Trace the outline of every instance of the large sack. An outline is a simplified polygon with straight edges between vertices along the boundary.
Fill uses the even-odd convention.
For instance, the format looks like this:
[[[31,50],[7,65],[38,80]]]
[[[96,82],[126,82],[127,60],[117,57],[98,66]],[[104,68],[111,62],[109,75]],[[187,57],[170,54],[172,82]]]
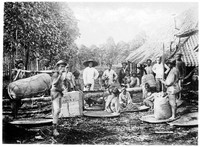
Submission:
[[[83,93],[78,91],[73,91],[71,92],[63,92],[64,96],[63,94],[62,101],[62,105],[61,110],[60,117],[70,117],[81,116],[83,113]]]
[[[48,74],[40,74],[27,78],[18,80],[13,82],[8,85],[8,92],[11,99],[17,99],[28,98],[47,91],[50,89],[52,83],[52,79],[50,75]]]
[[[156,82],[154,76],[151,74],[147,74],[149,75],[144,75],[142,78],[142,84],[145,85],[143,84],[147,83],[151,86],[149,87],[156,87]]]
[[[162,93],[158,93],[154,95],[154,114],[155,118],[159,120],[163,119],[167,119],[171,117],[172,113],[171,110],[171,106],[170,106],[168,98],[165,96],[164,98]]]

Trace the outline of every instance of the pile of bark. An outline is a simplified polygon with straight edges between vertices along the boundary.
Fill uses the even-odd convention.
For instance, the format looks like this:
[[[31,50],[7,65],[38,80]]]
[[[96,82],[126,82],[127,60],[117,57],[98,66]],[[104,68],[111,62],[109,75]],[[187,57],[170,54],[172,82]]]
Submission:
[[[51,114],[52,109],[51,102],[51,97],[35,97],[33,98],[28,98],[22,99],[22,104],[20,108],[19,109],[18,114],[18,118],[39,117],[46,117],[46,116]],[[3,99],[3,115],[6,116],[10,116],[12,115],[11,104],[10,99]]]
[[[52,107],[51,97],[49,96],[47,97],[41,97],[25,98],[20,101],[22,101],[22,105],[19,109],[18,114],[18,118],[37,118],[46,117],[50,115],[51,115]],[[86,91],[88,92],[83,92],[83,98],[86,100],[90,98],[95,99],[97,99],[101,97],[105,97],[109,95],[108,91]],[[3,115],[6,116],[12,116],[11,104],[10,99],[3,99]]]

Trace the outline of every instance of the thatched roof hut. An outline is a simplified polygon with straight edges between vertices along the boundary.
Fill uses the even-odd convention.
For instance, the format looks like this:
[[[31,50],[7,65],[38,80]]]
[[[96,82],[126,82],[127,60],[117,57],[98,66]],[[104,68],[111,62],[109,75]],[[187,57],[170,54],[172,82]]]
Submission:
[[[183,55],[183,61],[185,62],[186,66],[191,67],[198,66],[198,54],[199,46],[198,27],[198,10],[194,8],[192,8],[184,12],[176,18],[177,25],[178,31],[175,35],[180,41],[179,48],[177,51],[177,52],[181,52]]]
[[[157,56],[162,56],[163,54],[163,43],[164,45],[164,49],[166,58],[167,57],[173,57],[177,51],[182,52],[183,56],[183,60],[186,64],[186,66],[198,66],[198,15],[197,10],[198,9],[192,8],[175,17],[175,21],[176,29],[174,27],[174,21],[172,20],[169,22],[160,27],[154,35],[150,36],[146,43],[135,51],[130,54],[126,59],[128,61],[137,63],[141,63],[145,62],[148,58],[154,61]],[[170,49],[171,42],[173,42],[173,43]]]

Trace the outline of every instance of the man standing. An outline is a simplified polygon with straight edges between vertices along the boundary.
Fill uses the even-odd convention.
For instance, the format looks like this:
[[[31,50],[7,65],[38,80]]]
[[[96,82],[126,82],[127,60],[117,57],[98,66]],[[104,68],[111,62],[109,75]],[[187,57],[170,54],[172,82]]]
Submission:
[[[66,86],[68,89],[68,91],[72,91],[75,90],[75,85],[76,87],[75,82],[75,78],[73,74],[71,74],[73,73],[69,71],[69,65],[68,63],[65,67],[65,77],[64,81],[66,85],[68,84],[70,85]]]
[[[26,73],[21,70],[24,70],[24,65],[23,60],[17,59],[16,58],[15,63],[16,61],[15,68],[12,72],[12,80],[15,81],[19,79],[22,79],[26,77]]]
[[[127,72],[129,72],[128,65],[127,67],[127,62],[122,62],[122,67],[119,72],[119,80],[118,78],[120,85],[122,85],[124,77],[125,77]]]
[[[181,52],[180,54],[179,52],[176,56],[176,67],[178,70],[180,74],[179,84],[180,88],[182,88],[182,84],[185,76],[186,74],[186,69],[185,64],[182,60],[181,58],[182,56]],[[181,97],[181,92],[179,95],[179,100]]]
[[[145,68],[145,72],[146,70],[145,74],[152,74],[153,76],[153,72],[151,64],[152,63],[151,59],[147,59],[147,66]]]
[[[172,114],[171,119],[174,119],[176,116],[176,112],[177,106],[176,101],[178,94],[180,90],[179,85],[178,87],[179,75],[180,75],[178,70],[174,67],[175,65],[176,64],[172,61],[168,61],[167,64],[169,68],[167,75],[167,77],[165,81],[161,80],[163,84],[167,87],[167,91],[169,99],[169,103],[171,106]]]
[[[103,80],[107,80],[108,87],[113,84],[115,84],[113,83],[117,80],[117,76],[118,77],[116,73],[112,68],[112,64],[110,63],[107,64],[108,68],[108,69],[104,71],[104,72],[102,76]]]
[[[61,109],[62,104],[61,103],[61,99],[63,96],[63,91],[64,91],[66,87],[64,86],[65,74],[65,67],[67,64],[62,60],[61,60],[57,62],[56,65],[58,72],[55,72],[52,76],[52,85],[51,92],[52,104],[52,108],[53,124],[53,134],[54,136],[58,136],[59,134],[57,128],[59,116]]]
[[[157,92],[160,92],[162,90],[162,86],[161,81],[163,79],[164,71],[164,67],[167,69],[168,72],[169,67],[165,65],[163,66],[163,63],[161,61],[161,57],[157,57],[156,60],[156,64],[153,65],[152,69],[155,74],[156,83],[157,87],[156,85],[157,89]]]
[[[99,64],[95,61],[93,60],[90,60],[86,61],[82,64],[86,66],[86,67],[83,72],[83,81],[85,86],[89,84],[91,84],[90,90],[94,90],[94,81],[98,78],[99,74],[98,72],[94,67],[98,65]],[[85,90],[85,87],[84,88]]]

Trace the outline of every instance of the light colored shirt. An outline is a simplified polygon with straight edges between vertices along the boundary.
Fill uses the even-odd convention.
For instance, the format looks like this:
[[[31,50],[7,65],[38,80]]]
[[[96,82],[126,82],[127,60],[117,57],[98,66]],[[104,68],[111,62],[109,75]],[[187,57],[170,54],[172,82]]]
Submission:
[[[180,74],[177,68],[173,67],[170,71],[167,77],[165,83],[167,84],[165,85],[172,86],[174,84],[178,83],[179,78]]]
[[[165,64],[164,66],[163,68],[163,64],[161,63],[159,64],[157,63],[153,65],[152,69],[155,74],[156,74],[155,78],[163,78],[164,72],[164,67],[165,67],[168,71],[169,67]]]
[[[109,69],[105,70],[102,77],[104,78],[102,79],[108,78],[108,83],[109,85],[114,83],[114,80],[116,80],[118,76],[117,75],[115,71],[111,69],[112,70],[107,70]]]
[[[119,96],[119,101],[120,105],[123,104],[126,106],[126,105],[131,103],[132,101],[129,91],[128,93],[127,90],[125,95],[124,92],[121,92]]]
[[[146,83],[147,83],[151,86],[149,87],[156,87],[156,82],[154,76],[151,74],[147,74],[149,75],[144,75],[141,80],[142,81],[141,86],[143,86],[144,88],[145,84]]]
[[[84,85],[90,84],[94,84],[94,80],[96,80],[98,78],[99,74],[97,70],[93,67],[89,68],[91,67],[88,67],[84,69],[83,74],[83,79]]]

